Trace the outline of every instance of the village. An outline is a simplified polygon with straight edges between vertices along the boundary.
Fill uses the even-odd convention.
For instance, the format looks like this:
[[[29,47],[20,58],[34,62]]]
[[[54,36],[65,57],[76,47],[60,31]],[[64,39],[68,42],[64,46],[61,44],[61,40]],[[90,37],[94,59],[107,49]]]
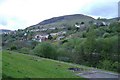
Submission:
[[[37,26],[37,28],[29,30],[29,29],[22,30],[18,30],[7,32],[2,33],[4,34],[8,34],[17,35],[19,33],[21,36],[21,38],[19,38],[20,41],[33,40],[33,41],[42,42],[50,40],[57,41],[63,40],[64,39],[68,39],[70,35],[68,37],[67,33],[68,34],[69,27],[63,26],[58,27],[54,27],[54,26],[49,28],[45,28],[41,26]],[[89,27],[85,25],[87,24],[83,22],[77,22],[75,23],[73,29],[74,27],[73,32],[77,33],[76,32],[82,31],[88,28]],[[92,23],[94,22],[89,22],[89,26],[91,24],[97,26],[95,27],[108,26],[110,25],[110,23],[102,21],[98,21],[100,22],[96,22]],[[46,33],[49,31],[50,31],[50,33]],[[29,34],[33,33],[32,34],[32,35]]]

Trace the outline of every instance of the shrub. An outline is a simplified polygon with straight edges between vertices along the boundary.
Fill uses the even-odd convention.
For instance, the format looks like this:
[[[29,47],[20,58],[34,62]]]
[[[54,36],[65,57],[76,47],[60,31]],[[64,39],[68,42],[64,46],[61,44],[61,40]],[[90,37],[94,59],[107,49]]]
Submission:
[[[24,53],[25,54],[29,54],[30,49],[25,47],[21,48],[20,52]]]
[[[47,58],[56,59],[57,59],[57,51],[55,47],[56,46],[54,46],[51,44],[46,42],[42,42],[44,43],[41,43],[35,47],[34,51],[36,54],[36,55]]]
[[[101,63],[100,68],[102,68],[106,70],[110,70],[112,66],[111,67],[112,63],[110,60],[105,60],[100,62]]]
[[[108,33],[104,33],[103,36],[103,38],[109,37],[111,35]]]
[[[112,65],[112,69],[117,72],[120,73],[120,63],[116,61],[116,63],[115,61]]]
[[[10,50],[17,50],[17,47],[15,46],[11,46]]]

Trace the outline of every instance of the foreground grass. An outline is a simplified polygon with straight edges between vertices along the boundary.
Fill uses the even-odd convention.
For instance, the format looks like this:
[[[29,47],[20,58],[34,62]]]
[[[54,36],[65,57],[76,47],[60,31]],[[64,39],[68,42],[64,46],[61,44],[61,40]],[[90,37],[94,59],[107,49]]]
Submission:
[[[0,80],[2,77],[2,50],[0,50]]]
[[[36,56],[31,56],[27,55],[14,52],[7,51],[3,51],[2,56],[3,56],[2,61],[3,59],[2,71],[3,69],[3,77],[21,78],[81,78],[77,76],[76,76],[74,72],[68,70],[68,68],[73,67],[72,65],[66,64],[62,62],[52,60],[43,58],[35,57]]]

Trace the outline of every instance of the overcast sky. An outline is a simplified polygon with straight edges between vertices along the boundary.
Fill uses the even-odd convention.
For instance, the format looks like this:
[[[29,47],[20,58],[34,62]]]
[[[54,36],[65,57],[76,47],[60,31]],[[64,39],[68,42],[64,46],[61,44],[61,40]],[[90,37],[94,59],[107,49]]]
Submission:
[[[119,0],[0,0],[0,29],[10,29],[12,30],[23,29],[27,27],[38,23],[46,19],[48,19],[54,17],[65,15],[76,14],[83,14],[91,16],[95,18],[101,17],[106,18],[113,18],[118,16],[118,4],[117,4]]]

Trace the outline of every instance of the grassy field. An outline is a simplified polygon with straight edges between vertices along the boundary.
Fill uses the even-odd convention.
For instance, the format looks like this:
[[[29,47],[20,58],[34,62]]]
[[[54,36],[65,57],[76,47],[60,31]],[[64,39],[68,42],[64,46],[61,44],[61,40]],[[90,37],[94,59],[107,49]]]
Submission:
[[[0,50],[0,80],[2,77],[2,50]]]
[[[74,74],[76,73],[69,70],[67,69],[71,67],[76,67],[77,65],[76,66],[70,65],[67,63],[57,61],[48,59],[42,58],[35,56],[27,55],[14,52],[7,51],[3,51],[2,56],[3,56],[2,61],[3,59],[2,71],[3,69],[3,77],[21,78],[81,78],[77,76]]]

